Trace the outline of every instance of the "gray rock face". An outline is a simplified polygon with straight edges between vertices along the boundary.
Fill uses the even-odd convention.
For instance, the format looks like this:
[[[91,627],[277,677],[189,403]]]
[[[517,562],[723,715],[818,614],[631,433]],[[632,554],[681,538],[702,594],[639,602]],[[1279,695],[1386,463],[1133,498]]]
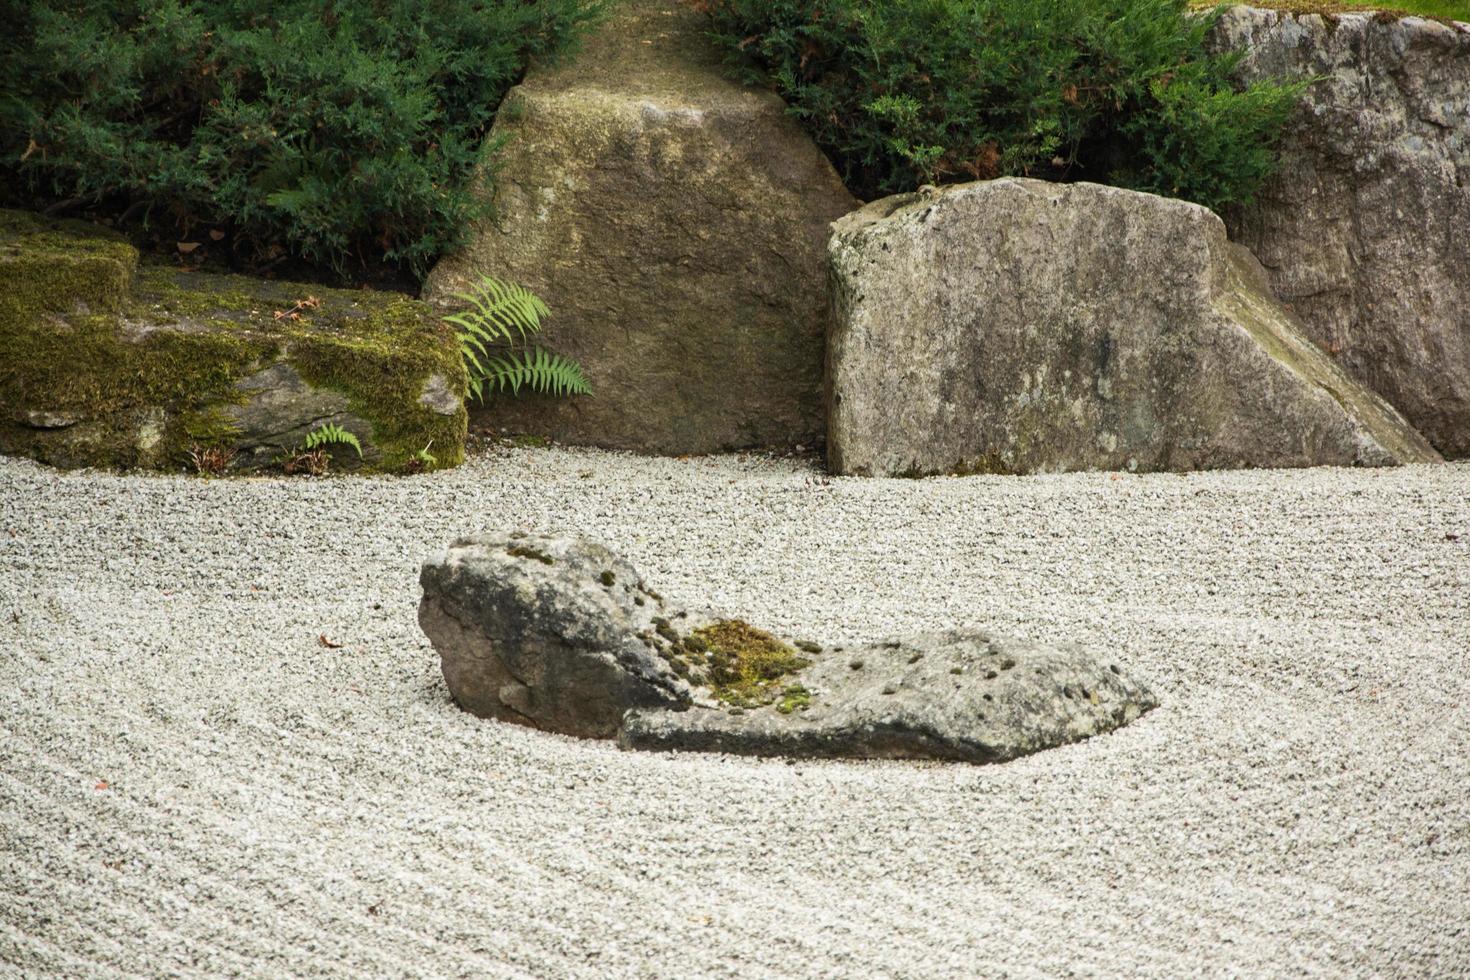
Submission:
[[[1271,298],[1259,268],[1246,251],[1229,245],[1221,219],[1198,205],[1110,187],[1006,179],[953,186],[929,196],[905,195],[878,201],[835,223],[829,253],[837,295],[828,348],[829,464],[836,473],[881,476],[966,472],[1028,473],[1094,469],[1143,471],[1436,461],[1437,453],[1381,398],[1364,388],[1303,337],[1294,318]]]
[[[825,650],[813,643],[791,644],[737,621],[668,608],[632,567],[603,547],[578,538],[514,533],[463,538],[423,567],[420,623],[441,656],[444,674],[455,703],[475,714],[584,737],[619,738],[623,747],[833,758],[901,758],[996,762],[1100,734],[1128,723],[1157,704],[1149,690],[1127,676],[1113,658],[1098,659],[1075,645],[1052,646],[976,632],[926,635],[851,651]]]
[[[936,759],[982,763],[1004,761],[1113,730],[1132,721],[1158,704],[1148,689],[1124,675],[1116,662],[1098,659],[1075,645],[1046,646],[1019,639],[982,633],[953,632],[921,636],[824,657],[798,675],[801,686],[811,693],[806,709],[783,712],[772,706],[734,714],[722,709],[694,708],[686,711],[640,710],[629,713],[619,742],[626,747],[724,752],[795,757]]]
[[[1249,51],[1241,69],[1243,78],[1328,76],[1310,88],[1284,138],[1282,167],[1250,206],[1225,215],[1232,237],[1250,248],[1265,267],[1277,296],[1299,315],[1309,336],[1357,379],[1386,398],[1447,457],[1470,457],[1470,25],[1451,26],[1418,18],[1381,17],[1373,14],[1297,15],[1236,6],[1215,27],[1213,44]]]
[[[236,383],[242,401],[225,407],[222,412],[238,432],[232,437],[245,466],[263,465],[300,446],[311,431],[324,424],[338,425],[357,436],[363,447],[363,462],[377,461],[381,454],[372,440],[373,426],[348,411],[349,400],[340,391],[308,384],[290,364],[277,363]],[[356,460],[351,453],[343,452],[336,455],[340,466],[351,467]]]
[[[441,656],[444,675],[456,703],[474,714],[583,737],[608,738],[616,735],[626,709],[691,703],[694,690],[655,652],[653,619],[662,614],[662,600],[645,587],[633,567],[599,545],[576,538],[516,534],[460,538],[442,555],[422,566],[419,622]]]
[[[511,140],[495,158],[495,217],[479,229],[468,248],[443,260],[427,278],[424,297],[444,306],[484,273],[521,282],[542,296],[551,310],[543,336],[546,346],[580,360],[594,389],[594,398],[496,398],[477,421],[577,443],[668,453],[688,453],[812,443],[823,431],[822,354],[827,297],[824,252],[828,223],[857,206],[823,155],[774,94],[730,81],[700,13],[672,0],[633,0],[616,5],[605,24],[572,59],[551,69],[535,69],[506,97],[490,141]]]

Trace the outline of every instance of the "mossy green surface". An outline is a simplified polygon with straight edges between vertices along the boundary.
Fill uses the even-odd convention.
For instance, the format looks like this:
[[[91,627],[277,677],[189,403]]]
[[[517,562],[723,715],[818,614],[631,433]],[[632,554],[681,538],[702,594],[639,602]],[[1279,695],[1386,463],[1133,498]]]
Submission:
[[[769,704],[781,697],[778,708],[786,713],[810,701],[810,694],[787,682],[791,675],[810,665],[810,661],[800,656],[794,648],[768,633],[739,620],[721,620],[695,630],[692,635],[705,644],[711,690],[716,698],[732,705],[750,707]]]
[[[5,286],[0,291],[0,310],[7,314],[18,308],[49,312],[71,311],[81,305],[97,313],[120,309],[139,261],[136,250],[121,236],[85,222],[49,219],[21,211],[0,210],[0,278]]]
[[[178,467],[192,444],[227,445],[239,434],[227,410],[246,399],[236,383],[278,362],[290,365],[308,384],[342,393],[351,413],[373,428],[367,469],[402,470],[426,447],[443,467],[463,461],[466,411],[444,415],[419,403],[427,381],[436,374],[462,402],[466,381],[452,332],[427,305],[399,294],[350,291],[138,265],[136,251],[121,238],[79,223],[51,221],[20,212],[0,211],[0,352],[0,450],[66,466]],[[27,420],[31,412],[50,420],[40,427]]]

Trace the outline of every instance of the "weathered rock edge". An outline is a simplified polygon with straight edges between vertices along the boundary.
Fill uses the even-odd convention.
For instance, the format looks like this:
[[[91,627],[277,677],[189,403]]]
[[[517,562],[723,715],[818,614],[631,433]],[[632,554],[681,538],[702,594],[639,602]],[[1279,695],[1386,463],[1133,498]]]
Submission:
[[[1143,471],[1436,462],[1439,455],[1385,401],[1356,382],[1304,337],[1292,315],[1272,299],[1258,266],[1246,251],[1228,243],[1221,219],[1199,205],[1101,185],[1005,179],[950,186],[929,195],[900,195],[873,203],[835,223],[829,249],[835,299],[828,344],[829,466],[836,474],[910,476],[945,473],[1027,473],[1098,469]]]
[[[827,292],[824,251],[828,223],[857,206],[826,158],[774,94],[730,80],[700,12],[669,0],[630,0],[618,4],[576,55],[550,68],[533,68],[501,105],[491,134],[494,216],[477,229],[467,248],[440,261],[425,282],[424,298],[449,308],[459,302],[452,296],[485,274],[521,282],[536,291],[551,308],[542,337],[546,346],[581,362],[591,383],[594,397],[496,399],[476,413],[476,422],[575,443],[671,454],[813,445],[823,432],[822,365]]]
[[[1300,317],[1305,333],[1353,377],[1388,400],[1447,458],[1470,458],[1470,25],[1362,12],[1319,15],[1235,7],[1223,13],[1210,38],[1217,48],[1247,51],[1238,71],[1242,82],[1275,77],[1316,77],[1284,133],[1279,150],[1280,166],[1249,206],[1226,210],[1224,217],[1232,238],[1250,248],[1264,266],[1275,294]]]
[[[0,211],[0,445],[0,452],[29,456],[56,466],[178,469],[193,446],[235,451],[230,468],[248,470],[273,465],[320,425],[333,423],[357,436],[363,457],[344,445],[331,446],[333,469],[392,470],[421,467],[414,455],[427,448],[442,468],[462,461],[466,427],[465,376],[453,335],[430,306],[396,293],[371,293],[139,265],[137,251],[118,235],[82,222],[53,221],[25,212]]]
[[[662,600],[645,585],[633,567],[597,543],[570,536],[535,535],[513,532],[462,537],[422,566],[419,623],[441,657],[443,673],[455,703],[473,714],[582,737],[611,738],[617,734],[626,710],[636,707],[692,704],[696,692],[660,654],[654,618],[668,619]]]
[[[997,763],[1116,729],[1155,707],[1158,700],[1109,657],[1098,658],[1074,644],[1046,645],[974,630],[924,635],[848,649],[798,643],[806,663],[779,679],[780,696],[765,704],[734,707],[716,700],[698,661],[683,644],[719,617],[670,607],[627,563],[599,544],[574,536],[513,532],[462,537],[422,566],[419,622],[439,654],[450,694],[460,707],[477,715],[577,736],[618,739],[624,748],[721,752],[762,756],[918,759]]]

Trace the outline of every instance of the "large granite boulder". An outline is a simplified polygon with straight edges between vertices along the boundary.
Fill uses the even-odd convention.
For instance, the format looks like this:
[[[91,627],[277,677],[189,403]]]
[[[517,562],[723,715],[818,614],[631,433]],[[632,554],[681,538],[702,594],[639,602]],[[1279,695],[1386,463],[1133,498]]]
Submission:
[[[1281,168],[1250,205],[1224,215],[1233,239],[1249,247],[1265,268],[1275,293],[1300,317],[1308,335],[1354,377],[1386,398],[1447,457],[1470,457],[1470,26],[1363,12],[1319,16],[1237,7],[1225,13],[1214,30],[1214,44],[1249,52],[1241,67],[1242,78],[1326,76],[1309,88],[1283,139]]]
[[[479,417],[483,423],[572,442],[671,454],[813,443],[823,431],[822,358],[827,289],[823,252],[829,222],[857,206],[824,156],[772,93],[731,82],[696,10],[673,0],[633,0],[615,5],[606,22],[572,59],[551,69],[534,68],[504,101],[488,143],[492,152],[495,215],[481,226],[466,249],[441,261],[426,281],[425,299],[450,307],[456,293],[485,274],[520,282],[536,291],[552,310],[543,337],[546,346],[582,362],[595,393],[590,399],[498,398]]]
[[[955,632],[890,641],[848,650],[781,638],[742,621],[670,606],[625,562],[600,545],[577,537],[510,532],[462,538],[423,566],[420,623],[439,653],[446,682],[457,705],[478,715],[572,735],[619,739],[623,747],[839,758],[912,758],[995,763],[1112,730],[1135,719],[1157,703],[1147,688],[1128,677],[1113,657],[1097,657],[1072,644],[1046,645],[978,632]]]
[[[1198,205],[1110,187],[1004,178],[880,200],[837,222],[829,248],[836,295],[828,348],[829,464],[836,473],[880,476],[983,472],[1024,473],[1098,469],[1146,471],[1434,461],[1438,455],[1381,398],[1362,387],[1301,335],[1296,322],[1273,298],[1250,254],[1229,244],[1221,219]]]
[[[334,468],[380,470],[417,469],[425,465],[424,449],[443,467],[462,460],[466,426],[465,377],[454,336],[430,306],[399,294],[326,289],[319,286],[141,266],[130,244],[106,230],[78,222],[58,222],[21,212],[0,213],[0,452],[29,456],[54,465],[177,469],[208,450],[222,468],[256,469],[290,460],[312,431],[330,423],[356,436],[362,452],[340,443],[329,448]]]

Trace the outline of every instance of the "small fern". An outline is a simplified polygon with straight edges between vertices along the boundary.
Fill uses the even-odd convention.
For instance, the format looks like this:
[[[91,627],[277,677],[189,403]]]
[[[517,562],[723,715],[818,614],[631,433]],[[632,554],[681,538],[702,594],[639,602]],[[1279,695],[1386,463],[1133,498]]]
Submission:
[[[544,302],[527,288],[486,276],[467,293],[454,294],[471,305],[467,310],[443,318],[457,327],[457,338],[468,377],[469,395],[483,402],[488,392],[519,394],[522,389],[559,396],[592,393],[579,363],[538,347],[527,346],[528,338],[541,330],[541,319],[550,313]]]
[[[331,444],[341,444],[351,446],[361,459],[362,449],[359,439],[353,434],[334,423],[327,423],[308,433],[305,439],[304,450],[310,452]]]
[[[512,394],[518,394],[521,387],[525,386],[534,391],[560,396],[574,394],[590,394],[590,388],[580,366],[575,362],[540,348],[533,347],[522,352],[512,351],[503,356],[492,357],[487,362],[485,374],[481,382],[483,386],[502,391],[509,388]]]

